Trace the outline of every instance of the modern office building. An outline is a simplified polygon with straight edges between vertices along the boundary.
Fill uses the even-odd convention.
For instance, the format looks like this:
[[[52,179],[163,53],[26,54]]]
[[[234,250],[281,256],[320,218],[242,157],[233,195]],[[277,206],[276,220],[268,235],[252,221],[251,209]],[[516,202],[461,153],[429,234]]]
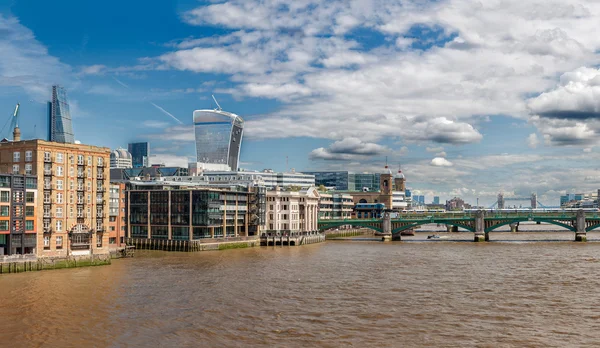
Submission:
[[[127,234],[129,238],[140,239],[174,240],[187,241],[202,239],[258,235],[264,223],[264,196],[264,192],[255,187],[234,187],[226,188],[200,187],[194,184],[172,182],[150,181],[129,181],[127,195]]]
[[[305,232],[318,231],[317,225],[320,193],[314,187],[304,188],[299,191],[283,190],[278,187],[276,189],[267,192],[267,213],[266,226],[267,232]]]
[[[52,88],[52,99],[48,103],[48,141],[64,143],[75,143],[70,111],[65,89],[55,84]]]
[[[227,178],[250,175],[260,176],[263,181],[265,186],[269,189],[273,189],[277,186],[284,188],[285,187],[298,187],[303,188],[315,186],[315,176],[311,174],[297,172],[293,169],[289,172],[274,172],[273,170],[267,169],[260,171],[212,171],[210,170],[206,171],[200,170],[199,172],[192,162],[190,163],[188,174],[194,176],[202,176],[207,178],[211,181],[216,181],[221,180],[218,178]]]
[[[140,168],[149,167],[150,146],[148,142],[139,142],[135,143],[128,143],[128,151],[131,155],[132,159],[132,168]]]
[[[196,144],[197,162],[204,170],[228,170],[237,171],[239,167],[239,158],[243,134],[244,120],[237,115],[217,109],[218,110],[197,110],[193,112],[193,118]]]
[[[132,156],[126,149],[119,148],[112,151],[110,155],[110,169],[121,168],[132,168]]]
[[[37,180],[36,176],[31,175],[11,174],[0,174],[0,256],[7,255],[18,255],[35,254],[37,246],[37,234],[39,225],[37,223],[37,211],[36,206],[38,201]]]
[[[343,191],[379,191],[380,173],[355,173],[347,171],[313,171],[311,172],[304,172],[304,174],[315,175],[315,185],[318,186],[322,185],[328,188]]]
[[[38,257],[63,257],[71,255],[95,255],[107,253],[108,235],[106,231],[108,220],[106,213],[108,199],[107,188],[110,149],[87,145],[44,141],[39,139],[22,141],[16,136],[14,142],[0,142],[0,173],[8,173],[18,175],[33,175],[37,180],[39,198],[35,200],[36,219],[33,225],[37,227],[36,253]]]
[[[319,219],[347,219],[351,218],[354,206],[353,198],[352,195],[345,193],[338,193],[334,191],[328,192],[320,192],[319,209]]]
[[[432,204],[437,205],[441,204],[440,203],[440,198],[439,196],[435,196],[434,195]]]

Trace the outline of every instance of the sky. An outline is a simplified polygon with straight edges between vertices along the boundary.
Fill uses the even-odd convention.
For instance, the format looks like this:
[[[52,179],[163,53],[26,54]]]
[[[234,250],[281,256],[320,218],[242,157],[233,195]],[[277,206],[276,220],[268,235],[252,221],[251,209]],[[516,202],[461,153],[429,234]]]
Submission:
[[[210,96],[214,94],[222,108],[246,119],[240,164],[247,170],[308,171],[324,170],[381,171],[386,161],[394,171],[401,165],[412,193],[426,195],[426,202],[439,195],[442,201],[458,196],[470,202],[491,205],[501,191],[505,197],[527,197],[534,191],[544,206],[558,205],[560,194],[595,192],[600,186],[600,35],[600,2],[593,0],[483,0],[366,0],[326,1],[306,0],[156,1],[53,1],[2,0],[0,4],[0,106],[1,137],[9,137],[8,121],[17,102],[21,104],[20,126],[23,138],[43,138],[46,133],[46,102],[50,97],[51,84],[59,84],[67,89],[76,139],[86,144],[118,148],[135,141],[150,141],[153,163],[184,166],[195,158],[192,111],[217,107]]]

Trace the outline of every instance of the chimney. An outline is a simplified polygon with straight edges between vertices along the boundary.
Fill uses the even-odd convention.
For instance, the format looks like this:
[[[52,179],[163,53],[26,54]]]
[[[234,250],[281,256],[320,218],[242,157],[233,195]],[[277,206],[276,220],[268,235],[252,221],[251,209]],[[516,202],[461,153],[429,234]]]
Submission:
[[[21,133],[19,128],[17,127],[15,127],[13,133],[13,141],[16,142],[20,141],[21,139]]]

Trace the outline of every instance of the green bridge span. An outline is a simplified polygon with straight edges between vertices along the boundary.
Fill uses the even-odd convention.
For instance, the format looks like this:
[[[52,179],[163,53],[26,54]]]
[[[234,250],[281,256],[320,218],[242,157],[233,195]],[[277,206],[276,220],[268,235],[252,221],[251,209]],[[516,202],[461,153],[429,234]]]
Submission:
[[[459,227],[475,233],[475,241],[489,240],[488,233],[503,226],[510,225],[513,230],[518,223],[527,221],[545,223],[556,225],[576,233],[576,240],[586,241],[586,232],[600,227],[600,214],[596,212],[578,211],[536,212],[492,213],[481,211],[470,213],[428,213],[401,214],[393,219],[389,213],[385,213],[383,218],[379,219],[322,219],[318,221],[319,230],[323,231],[345,225],[369,228],[384,235],[398,235],[403,231],[413,229],[426,224],[444,224],[451,227]],[[395,236],[395,240],[400,238]]]

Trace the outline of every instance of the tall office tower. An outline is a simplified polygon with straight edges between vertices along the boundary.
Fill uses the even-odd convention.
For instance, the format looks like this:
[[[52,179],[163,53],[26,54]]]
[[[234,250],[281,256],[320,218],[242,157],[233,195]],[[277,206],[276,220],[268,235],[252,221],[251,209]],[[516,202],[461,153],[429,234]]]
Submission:
[[[239,157],[243,133],[243,128],[244,122],[242,118],[234,114],[217,109],[218,110],[197,110],[193,112],[196,145],[197,159],[198,164],[205,170],[237,170],[239,165]]]
[[[150,166],[149,160],[150,152],[150,147],[148,142],[141,142],[137,143],[128,143],[128,151],[131,155],[133,168],[141,168]]]
[[[50,141],[64,143],[74,143],[74,137],[68,101],[66,95],[66,89],[55,84],[52,88],[52,100],[48,102],[48,140]]]

